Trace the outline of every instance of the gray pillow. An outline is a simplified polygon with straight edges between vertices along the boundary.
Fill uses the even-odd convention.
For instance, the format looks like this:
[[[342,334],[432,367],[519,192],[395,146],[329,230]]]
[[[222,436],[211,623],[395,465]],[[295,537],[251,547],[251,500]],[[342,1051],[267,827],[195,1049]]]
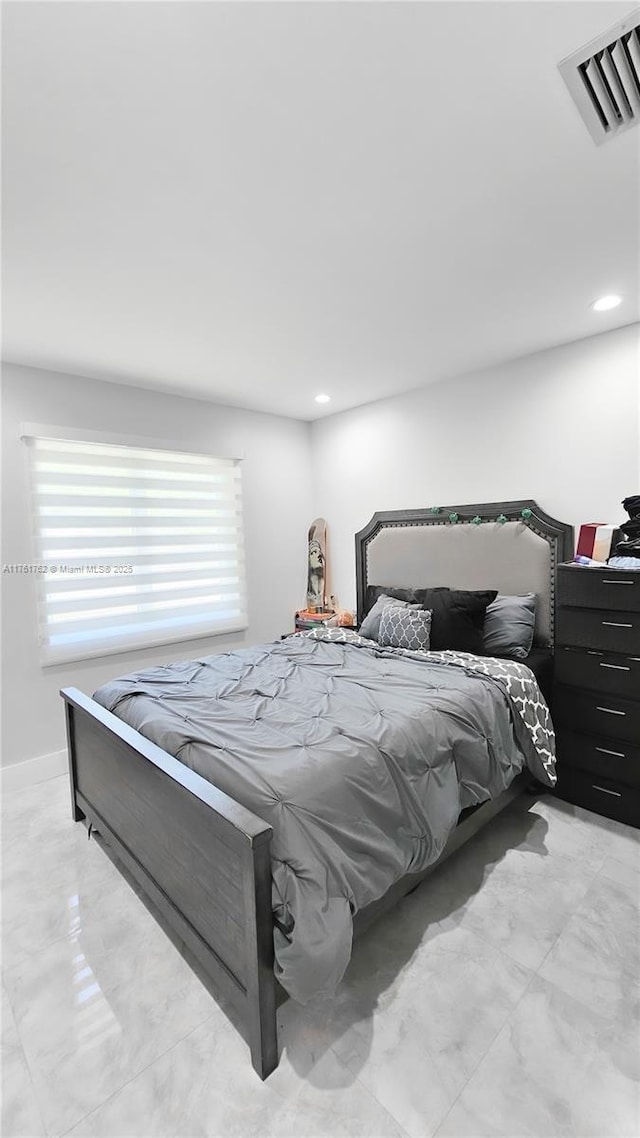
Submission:
[[[408,605],[401,607],[395,606],[391,603],[387,603],[383,609],[380,623],[379,644],[384,647],[389,647],[428,651],[430,644],[430,633],[432,614],[432,610],[427,610]]]
[[[530,593],[522,596],[512,596],[500,595],[487,607],[483,635],[485,655],[505,656],[517,659],[524,659],[530,651],[534,635],[536,596]]]
[[[413,609],[419,609],[422,607],[419,603],[415,604],[409,604],[409,602],[390,597],[382,593],[365,617],[358,631],[361,636],[377,641],[379,637],[380,623],[381,618],[384,607],[388,604],[402,608],[409,607]]]

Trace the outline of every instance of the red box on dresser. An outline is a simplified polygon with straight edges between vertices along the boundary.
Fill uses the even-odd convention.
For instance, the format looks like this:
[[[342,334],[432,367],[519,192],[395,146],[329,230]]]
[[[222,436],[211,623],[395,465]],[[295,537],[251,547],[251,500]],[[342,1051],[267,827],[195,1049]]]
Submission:
[[[570,802],[640,828],[640,571],[583,567],[571,563],[558,566],[555,678],[553,712],[557,741],[558,771],[557,793]]]
[[[607,523],[587,523],[580,526],[576,551],[576,555],[588,557],[598,561],[606,561],[611,554],[611,550],[619,530],[615,525]]]

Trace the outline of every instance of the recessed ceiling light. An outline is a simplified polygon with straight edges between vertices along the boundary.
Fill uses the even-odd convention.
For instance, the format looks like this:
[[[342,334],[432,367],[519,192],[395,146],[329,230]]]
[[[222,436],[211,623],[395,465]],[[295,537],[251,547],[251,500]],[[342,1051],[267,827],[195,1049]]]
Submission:
[[[622,299],[619,295],[606,295],[593,302],[592,307],[594,311],[601,312],[615,308],[621,303]]]
[[[326,394],[319,394],[315,396],[315,401],[320,404],[325,404],[329,402],[331,397]]]

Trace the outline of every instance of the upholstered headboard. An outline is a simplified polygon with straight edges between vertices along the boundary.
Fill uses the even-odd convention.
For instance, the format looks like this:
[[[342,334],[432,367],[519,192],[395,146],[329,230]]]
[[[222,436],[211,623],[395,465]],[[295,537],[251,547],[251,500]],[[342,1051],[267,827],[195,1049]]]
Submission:
[[[441,586],[462,589],[495,589],[504,594],[536,593],[537,598],[535,643],[554,646],[554,630],[556,566],[573,556],[573,527],[549,516],[532,500],[516,501],[434,507],[427,509],[389,511],[376,513],[366,527],[356,535],[356,570],[358,621],[364,617],[366,585],[434,587]]]

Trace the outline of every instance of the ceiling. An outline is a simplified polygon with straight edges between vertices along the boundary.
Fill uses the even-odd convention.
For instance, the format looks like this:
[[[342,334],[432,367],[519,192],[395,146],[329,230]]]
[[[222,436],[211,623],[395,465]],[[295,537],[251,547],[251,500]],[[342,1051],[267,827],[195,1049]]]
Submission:
[[[560,60],[633,10],[632,3],[569,2],[267,3],[47,3],[3,3],[3,295],[4,359],[311,419],[638,320],[640,129],[629,130],[598,148],[589,136],[556,68]],[[610,291],[625,297],[616,311],[595,315],[589,302]],[[320,390],[333,398],[324,408],[313,401]]]

